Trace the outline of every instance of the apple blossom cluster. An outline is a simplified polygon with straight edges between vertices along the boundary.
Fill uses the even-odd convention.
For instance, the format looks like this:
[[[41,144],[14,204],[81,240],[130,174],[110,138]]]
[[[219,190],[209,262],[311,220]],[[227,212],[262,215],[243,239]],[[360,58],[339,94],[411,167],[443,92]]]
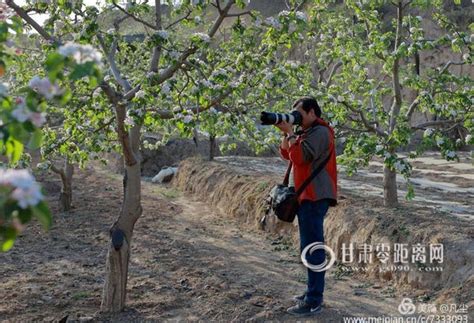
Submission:
[[[141,90],[140,89],[137,93],[136,91],[135,97],[138,98],[144,98],[146,94],[145,91]]]
[[[34,206],[41,202],[44,198],[39,185],[28,171],[24,169],[19,170],[15,169],[0,169],[0,186],[6,187],[10,189],[10,193],[9,198],[14,199],[23,210],[30,206]]]
[[[429,137],[434,133],[434,129],[430,128],[427,128],[424,132],[424,137]]]
[[[8,84],[4,83],[0,83],[0,96],[6,97],[7,95],[8,97],[8,88],[9,90]]]
[[[169,33],[165,30],[159,30],[157,33],[158,36],[162,39],[167,40],[169,37]]]
[[[16,107],[11,114],[13,118],[22,123],[28,121],[37,127],[41,127],[46,121],[45,114],[40,112],[34,112],[28,109],[26,105],[24,97],[19,97],[15,99]]]
[[[179,120],[181,120],[186,124],[190,123],[193,119],[192,111],[188,109],[188,110],[185,111],[188,113],[184,114],[178,111],[182,110],[180,108],[176,107],[176,108],[172,110],[175,112],[179,112],[175,114],[175,118]]]
[[[35,76],[30,80],[29,85],[29,87],[47,99],[51,99],[55,96],[60,95],[63,93],[57,84],[52,84],[48,78],[40,78],[39,76]]]
[[[210,43],[210,39],[211,40],[209,35],[204,33],[196,32],[198,33],[194,33],[193,36],[194,37],[205,43]]]
[[[470,143],[472,139],[472,135],[470,134],[468,134],[465,138],[465,143],[468,144]]]
[[[456,153],[453,151],[446,151],[446,157],[450,158],[454,158],[456,157]]]
[[[71,57],[75,60],[77,64],[82,64],[88,62],[93,62],[97,64],[97,65],[101,65],[102,54],[98,51],[91,45],[86,45],[78,44],[71,42],[69,42],[64,45],[60,47],[58,51],[62,55],[67,57]]]
[[[265,23],[270,26],[278,30],[280,30],[282,27],[281,23],[275,18],[273,17],[269,17],[265,19]]]
[[[13,13],[12,9],[5,3],[3,2],[4,1],[0,2],[0,21],[4,21],[11,17]]]
[[[296,11],[296,18],[302,21],[307,22],[308,19],[306,14],[305,13],[300,11]]]

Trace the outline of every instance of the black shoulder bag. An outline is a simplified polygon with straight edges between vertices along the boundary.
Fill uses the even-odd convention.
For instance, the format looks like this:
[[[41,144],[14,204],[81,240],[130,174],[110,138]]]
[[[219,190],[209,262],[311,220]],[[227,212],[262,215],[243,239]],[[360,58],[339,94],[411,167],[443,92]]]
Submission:
[[[290,162],[284,178],[283,184],[279,184],[273,187],[268,200],[269,204],[269,209],[273,210],[274,214],[282,221],[292,223],[296,215],[299,205],[298,198],[305,189],[311,182],[324,168],[328,162],[331,156],[331,150],[327,157],[311,174],[302,184],[300,188],[295,193],[294,187],[288,187],[290,172],[293,164]]]

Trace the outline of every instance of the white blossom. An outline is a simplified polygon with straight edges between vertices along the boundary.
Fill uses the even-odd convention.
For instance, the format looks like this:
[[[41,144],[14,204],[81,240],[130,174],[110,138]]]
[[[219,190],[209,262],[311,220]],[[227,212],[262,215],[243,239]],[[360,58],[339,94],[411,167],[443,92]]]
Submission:
[[[300,11],[296,11],[296,18],[305,22],[307,22],[307,15],[305,13]]]
[[[169,94],[171,90],[170,85],[168,83],[164,83],[161,88],[161,91],[165,94]]]
[[[400,172],[403,172],[404,171],[406,167],[404,163],[402,161],[398,160],[397,160],[394,165],[395,169]]]
[[[127,116],[124,120],[124,124],[128,125],[129,126],[134,126],[135,124],[133,118],[131,116]]]
[[[31,186],[25,189],[18,188],[13,191],[11,195],[12,198],[17,201],[19,206],[24,209],[28,208],[30,206],[34,206],[38,204],[43,198],[43,196],[41,192],[40,187],[38,183],[34,182]]]
[[[177,51],[176,51],[172,50],[174,51],[169,51],[168,54],[171,58],[176,59],[178,59],[180,55],[181,54]]]
[[[69,42],[64,45],[60,47],[58,51],[61,55],[73,58],[78,64],[82,64],[88,62],[93,62],[99,65],[101,65],[102,54],[98,51],[91,45],[85,45]]]
[[[35,126],[39,128],[40,127],[46,122],[45,114],[43,113],[38,112],[34,112],[30,114],[30,120]]]
[[[211,39],[210,38],[208,34],[197,32],[192,35],[198,38],[202,41],[206,43],[209,43]]]
[[[280,22],[276,19],[273,17],[269,17],[265,19],[265,23],[266,23],[272,27],[278,30],[280,30],[282,26]]]
[[[226,70],[222,68],[219,68],[214,71],[213,70],[212,77],[225,76],[227,75],[227,71]]]
[[[146,94],[145,91],[141,90],[139,90],[135,95],[136,98],[144,98]]]
[[[96,98],[100,96],[101,92],[102,91],[100,87],[98,87],[93,93],[93,98]]]
[[[213,114],[217,114],[217,110],[213,107],[212,106],[209,110],[209,112]]]
[[[255,26],[259,28],[260,26],[261,28],[262,23],[262,19],[259,17],[257,17],[254,22]]]
[[[444,144],[444,139],[442,138],[438,138],[436,139],[436,143],[438,146],[442,146],[440,145]]]
[[[202,21],[201,17],[199,16],[195,16],[194,18],[194,22],[197,24],[201,23]]]
[[[183,122],[186,124],[190,123],[193,119],[194,118],[190,115],[186,115],[185,117],[184,115]]]
[[[285,10],[282,11],[277,15],[281,17],[285,16],[287,16],[291,13],[289,11]]]
[[[453,151],[447,151],[446,154],[447,157],[450,158],[454,158],[456,155],[457,154]]]
[[[377,153],[378,153],[384,149],[384,146],[382,145],[376,145],[376,149],[375,147]]]
[[[157,34],[160,38],[165,39],[165,40],[169,38],[169,35],[167,31],[165,30],[159,30],[157,33]]]
[[[432,135],[434,133],[434,129],[430,128],[427,128],[424,132],[424,137],[428,137]]]
[[[38,76],[34,76],[30,81],[29,83],[29,87],[34,90],[47,99],[50,99],[57,95],[61,94],[60,87],[56,84],[52,84],[48,78],[41,78]]]
[[[200,83],[202,85],[205,87],[210,88],[212,87],[212,83],[208,80],[201,80]]]
[[[472,136],[473,135],[469,134],[465,137],[465,142],[467,143],[471,142],[472,138]]]
[[[19,106],[14,110],[13,110],[11,114],[13,118],[22,123],[27,121],[29,119],[31,112],[23,105],[24,106]]]
[[[6,97],[8,94],[8,85],[5,83],[0,83],[0,96],[2,96]]]
[[[24,169],[20,170],[14,169],[0,169],[0,185],[5,186],[9,186],[13,188],[13,192],[12,192],[10,197],[18,202],[19,206],[24,209],[30,206],[34,206],[38,204],[43,198],[40,187],[33,177],[28,171]]]

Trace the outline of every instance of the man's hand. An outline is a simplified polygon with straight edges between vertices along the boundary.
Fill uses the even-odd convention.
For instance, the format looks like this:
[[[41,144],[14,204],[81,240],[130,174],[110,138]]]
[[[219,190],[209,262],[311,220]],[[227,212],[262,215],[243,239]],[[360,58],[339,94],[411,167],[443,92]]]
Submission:
[[[278,124],[275,125],[276,127],[280,129],[280,130],[288,135],[292,135],[294,133],[293,130],[292,125],[290,123],[283,121]]]

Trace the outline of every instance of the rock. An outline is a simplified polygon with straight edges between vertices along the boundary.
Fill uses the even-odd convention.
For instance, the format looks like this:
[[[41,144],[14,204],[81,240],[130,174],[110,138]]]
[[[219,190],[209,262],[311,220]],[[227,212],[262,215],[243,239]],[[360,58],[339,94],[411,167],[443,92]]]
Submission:
[[[170,167],[166,168],[163,168],[157,175],[152,178],[152,182],[155,183],[165,183],[171,181],[171,180],[177,171],[177,168],[175,167]]]

